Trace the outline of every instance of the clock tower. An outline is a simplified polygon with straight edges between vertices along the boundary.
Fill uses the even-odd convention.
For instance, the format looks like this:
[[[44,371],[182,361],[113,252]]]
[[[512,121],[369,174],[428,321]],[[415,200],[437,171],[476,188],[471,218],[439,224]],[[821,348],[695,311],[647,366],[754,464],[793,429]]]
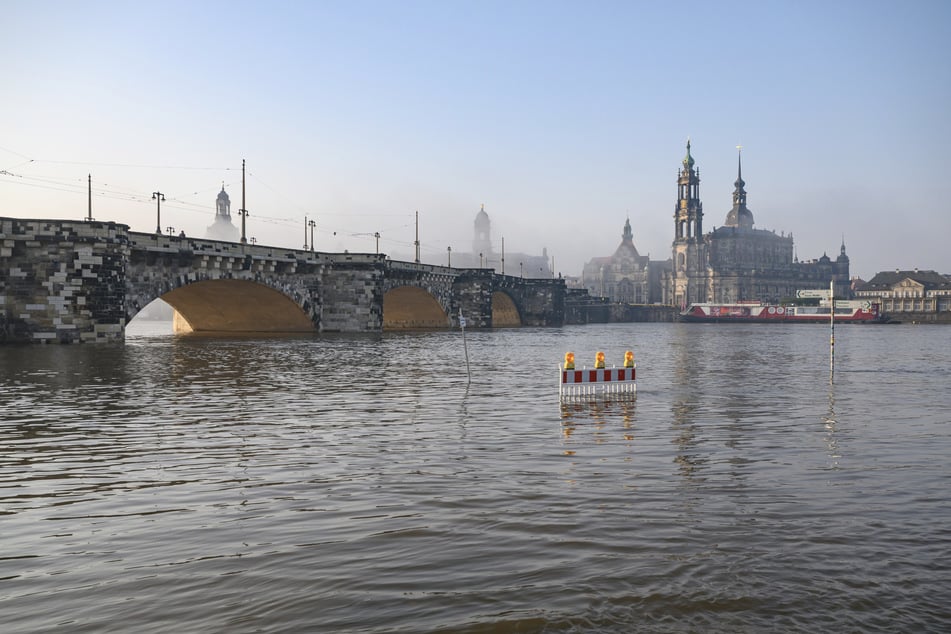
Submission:
[[[678,198],[673,215],[674,221],[674,240],[672,246],[673,262],[671,298],[675,305],[683,308],[692,303],[706,301],[705,266],[705,254],[702,223],[703,217],[702,205],[699,194],[699,169],[694,169],[695,161],[691,154],[691,146],[688,138],[682,169],[678,169]]]

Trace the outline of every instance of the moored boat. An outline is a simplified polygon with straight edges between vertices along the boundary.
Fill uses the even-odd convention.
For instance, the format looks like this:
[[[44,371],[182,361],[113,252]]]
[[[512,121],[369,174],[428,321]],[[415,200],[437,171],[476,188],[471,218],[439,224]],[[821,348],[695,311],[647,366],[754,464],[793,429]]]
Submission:
[[[732,303],[697,303],[689,305],[680,314],[680,320],[688,322],[750,322],[771,323],[775,322],[792,323],[828,323],[832,318],[830,311],[834,310],[834,321],[848,323],[884,323],[886,319],[880,310],[879,304],[865,300],[848,300],[840,299],[830,300],[827,293],[822,295],[823,291],[818,291],[819,296],[813,295],[812,299],[819,299],[818,304],[791,303],[771,304],[757,301]]]

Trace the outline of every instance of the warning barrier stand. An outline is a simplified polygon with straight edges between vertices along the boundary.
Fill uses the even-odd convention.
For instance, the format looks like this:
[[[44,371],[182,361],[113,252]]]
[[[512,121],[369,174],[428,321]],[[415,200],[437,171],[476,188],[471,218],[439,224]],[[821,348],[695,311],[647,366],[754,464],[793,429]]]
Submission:
[[[574,354],[569,352],[565,356],[565,363],[559,366],[560,379],[559,394],[561,400],[569,400],[577,398],[601,398],[615,396],[631,398],[636,394],[636,367],[632,351],[626,351],[624,368],[604,368],[604,353],[597,352],[595,369],[584,368],[580,370],[574,369]]]

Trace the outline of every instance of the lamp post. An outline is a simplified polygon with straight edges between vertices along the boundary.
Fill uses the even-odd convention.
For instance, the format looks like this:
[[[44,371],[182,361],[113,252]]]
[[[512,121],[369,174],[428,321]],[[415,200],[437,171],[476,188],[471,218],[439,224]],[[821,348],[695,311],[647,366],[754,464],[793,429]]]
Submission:
[[[241,217],[241,237],[240,242],[245,245],[247,241],[246,236],[246,225],[245,220],[248,215],[248,211],[242,208],[238,212]]]
[[[315,249],[314,242],[314,232],[316,224],[315,220],[311,219],[308,223],[310,228],[310,249],[312,253]]]
[[[479,253],[480,261],[480,268],[484,268],[484,262],[483,253],[481,252]]]
[[[306,251],[308,248],[307,235],[308,219],[306,215],[305,214],[305,218],[304,227],[305,229],[304,233],[305,237],[303,248]]]
[[[248,214],[246,207],[245,188],[246,190],[245,167],[245,161],[243,158],[242,163],[242,206],[239,212],[242,221],[241,224],[241,237],[240,241],[242,244],[246,244],[247,240],[246,241],[245,221]]]
[[[447,267],[451,268],[451,246],[447,246]]]
[[[92,204],[91,181],[91,172],[88,176],[88,208],[87,221],[91,222],[93,220],[92,213]]]
[[[169,225],[166,229],[170,237],[171,236],[174,234],[174,227],[170,226]]]
[[[376,251],[375,249],[376,254],[379,254],[379,245],[380,233],[375,231],[374,235],[376,242]]]
[[[523,278],[523,262],[520,261],[519,265],[520,267],[520,278]]]
[[[156,233],[160,235],[162,234],[161,224],[160,217],[160,208],[161,202],[165,200],[165,195],[157,191],[152,193],[152,199],[157,201],[157,218]]]
[[[420,263],[420,252],[419,229],[419,221],[418,210],[416,210],[415,215],[415,227],[416,229],[414,245],[415,245],[415,263]]]
[[[504,275],[505,273],[505,261],[504,252],[505,254],[504,245],[504,236],[501,236],[501,274]]]

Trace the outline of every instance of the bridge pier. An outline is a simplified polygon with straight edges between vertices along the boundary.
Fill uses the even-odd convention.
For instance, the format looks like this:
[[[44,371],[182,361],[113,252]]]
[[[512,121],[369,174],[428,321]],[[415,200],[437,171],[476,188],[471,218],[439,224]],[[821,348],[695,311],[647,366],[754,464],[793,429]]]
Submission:
[[[0,342],[66,342],[121,341],[124,336],[125,265],[129,253],[127,227],[111,222],[80,222],[0,218]]]

